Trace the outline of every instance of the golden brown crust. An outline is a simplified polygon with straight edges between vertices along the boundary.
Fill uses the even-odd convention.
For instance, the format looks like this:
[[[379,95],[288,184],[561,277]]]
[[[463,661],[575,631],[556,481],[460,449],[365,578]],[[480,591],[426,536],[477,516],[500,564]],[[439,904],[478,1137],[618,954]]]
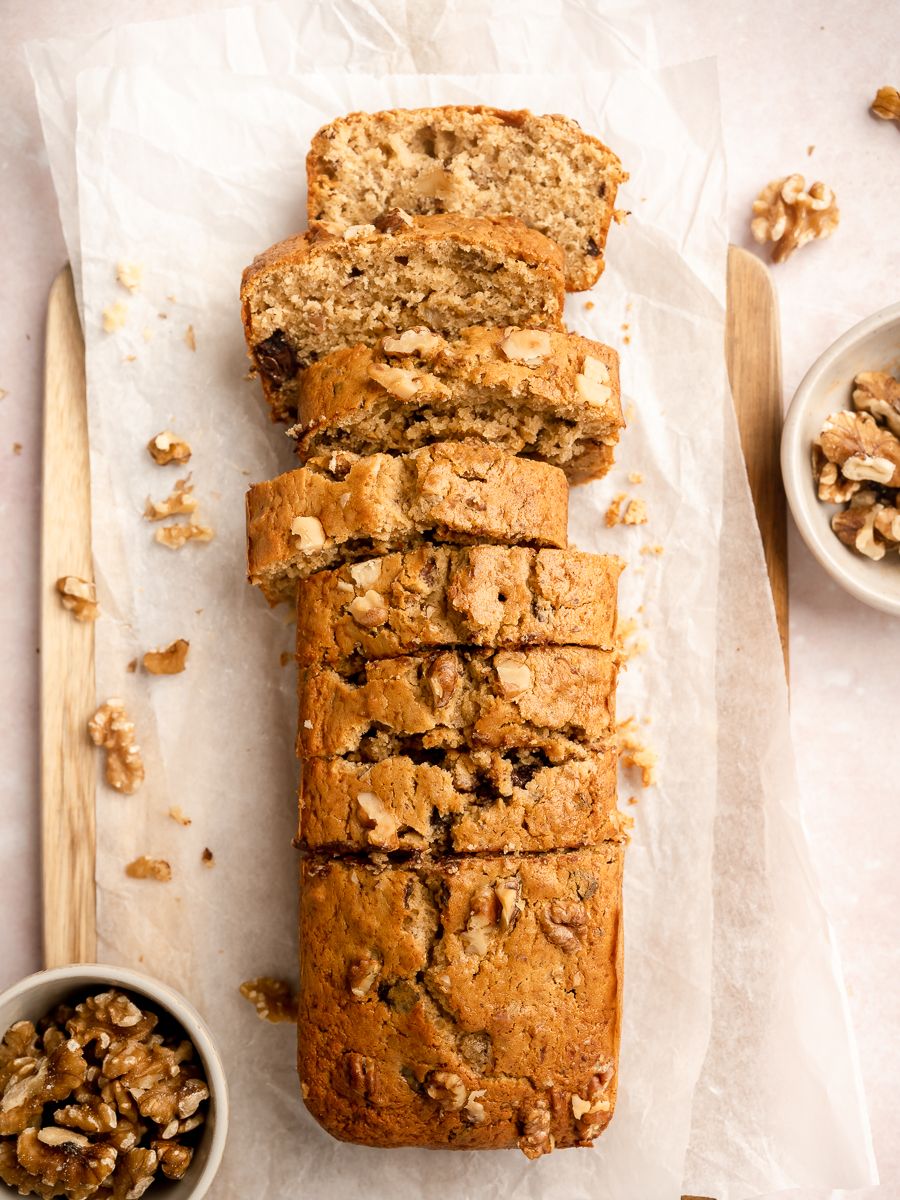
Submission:
[[[298,1065],[306,1107],[334,1138],[369,1145],[472,1149],[541,1147],[540,1131],[549,1132],[542,1149],[588,1144],[606,1128],[615,1106],[622,995],[621,846],[613,841],[593,850],[530,856],[469,857],[378,868],[362,860],[306,861],[301,889]]]
[[[424,544],[411,551],[318,573],[297,582],[297,660],[302,666],[329,665],[344,673],[357,669],[364,659],[380,659],[465,644],[497,648],[545,644],[595,646],[612,650],[615,646],[617,581],[624,564],[619,558],[571,550],[532,550],[524,547],[486,546],[457,548]]]
[[[266,391],[276,420],[296,419],[297,454],[303,459],[341,448],[364,454],[385,450],[406,450],[431,442],[478,436],[514,454],[524,454],[562,467],[571,483],[586,482],[605,473],[613,463],[613,448],[624,425],[620,399],[618,355],[609,347],[576,334],[545,333],[543,352],[528,362],[516,357],[509,341],[510,327],[476,327],[465,329],[456,337],[424,336],[421,347],[410,353],[397,353],[395,340],[379,340],[373,348],[361,345],[336,351],[307,368],[293,384]],[[589,358],[603,366],[609,383],[600,391],[586,394],[578,383]],[[399,396],[383,366],[404,372],[406,390],[416,389],[409,397]]]
[[[394,206],[416,213],[461,211],[477,216],[487,213],[510,213],[564,245],[568,256],[566,289],[579,292],[594,285],[603,270],[603,252],[614,211],[617,187],[628,178],[615,154],[597,138],[585,133],[574,120],[560,114],[536,115],[526,109],[509,111],[482,105],[388,110],[373,114],[356,112],[330,122],[315,134],[307,160],[309,228],[336,232]]]
[[[547,464],[515,458],[484,444],[442,443],[397,458],[386,454],[368,456],[338,455],[251,487],[247,496],[248,570],[250,581],[259,585],[272,602],[293,597],[293,580],[340,563],[389,552],[428,535],[437,541],[518,543],[565,548],[568,490],[563,472]]]
[[[368,661],[362,674],[348,678],[329,668],[309,667],[300,670],[297,754],[302,757],[346,755],[359,751],[364,742],[374,747],[384,744],[392,754],[398,739],[419,738],[424,748],[534,749],[558,763],[603,747],[615,729],[615,694],[618,654],[593,648],[553,646],[511,651],[446,650],[435,654]]]
[[[436,762],[418,762],[402,754],[373,763],[317,758],[306,760],[301,771],[299,839],[310,851],[342,854],[426,850],[432,854],[450,853],[535,852],[595,845],[622,837],[616,794],[617,753],[610,745],[579,760],[551,766],[540,755],[486,751],[449,751]]]

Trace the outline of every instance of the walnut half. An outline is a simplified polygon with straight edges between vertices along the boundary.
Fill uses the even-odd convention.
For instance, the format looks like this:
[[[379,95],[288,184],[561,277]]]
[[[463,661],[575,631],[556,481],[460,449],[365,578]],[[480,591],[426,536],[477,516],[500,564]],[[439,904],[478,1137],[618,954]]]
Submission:
[[[61,600],[63,607],[72,612],[76,620],[82,622],[95,621],[100,615],[99,607],[96,602],[96,592],[94,583],[74,576],[65,576],[57,580],[56,586],[61,595]]]
[[[135,725],[129,719],[122,700],[118,698],[110,698],[105,704],[101,705],[90,720],[88,726],[90,735],[95,744],[107,749],[106,778],[110,786],[121,793],[130,795],[136,793],[144,780],[144,767],[139,754],[139,748],[134,742]]]
[[[775,242],[771,256],[775,263],[783,262],[796,250],[812,240],[830,237],[838,226],[840,217],[833,191],[823,183],[817,181],[806,192],[804,175],[795,174],[771,182],[762,190],[753,205],[754,218],[751,222],[751,231],[756,241],[761,244],[769,240]]]

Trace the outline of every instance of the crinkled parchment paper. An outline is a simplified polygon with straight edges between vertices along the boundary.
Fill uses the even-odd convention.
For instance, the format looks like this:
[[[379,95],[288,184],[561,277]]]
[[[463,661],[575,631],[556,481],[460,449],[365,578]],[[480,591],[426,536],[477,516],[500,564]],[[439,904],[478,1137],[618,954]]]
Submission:
[[[708,62],[658,73],[625,67],[653,57],[650,27],[630,5],[601,17],[575,4],[497,6],[486,21],[475,4],[442,6],[282,4],[124,29],[79,47],[58,43],[30,50],[70,250],[82,265],[92,456],[95,565],[105,617],[97,625],[98,698],[121,694],[138,725],[148,782],[132,800],[98,788],[100,957],[141,967],[185,991],[209,1020],[223,1050],[233,1109],[228,1148],[214,1196],[359,1195],[418,1194],[438,1176],[447,1196],[677,1197],[686,1163],[691,1190],[736,1199],[789,1184],[860,1186],[869,1181],[868,1132],[838,973],[801,832],[774,622],[724,375],[724,179],[715,70]],[[295,465],[246,370],[237,301],[240,272],[258,250],[305,226],[304,158],[310,136],[322,122],[349,109],[470,101],[569,113],[615,148],[633,175],[619,199],[633,216],[610,236],[607,271],[593,293],[568,298],[568,326],[618,347],[631,417],[610,478],[573,492],[569,535],[581,548],[619,552],[631,563],[622,580],[621,613],[637,620],[636,653],[619,688],[619,717],[633,713],[660,755],[660,787],[645,791],[624,775],[620,802],[637,819],[626,868],[626,1001],[618,1114],[595,1150],[528,1163],[518,1152],[488,1155],[374,1151],[336,1144],[305,1114],[296,1084],[292,1030],[262,1025],[235,987],[252,974],[292,975],[296,953],[294,697],[290,626],[243,582],[243,496],[248,484]],[[147,494],[161,500],[185,470],[155,467],[143,446],[164,427],[192,442],[192,483],[216,540],[170,552],[141,518]],[[171,679],[126,672],[130,660],[181,635],[192,641],[188,671]],[[607,529],[602,514],[619,492],[647,501],[648,524]],[[141,853],[167,858],[175,876],[169,886],[126,879],[123,865]],[[130,296],[115,279],[118,258],[144,262],[143,289]],[[105,334],[102,310],[119,300],[129,305],[125,327]],[[165,814],[178,804],[193,823],[184,828]],[[443,68],[469,77],[405,75]],[[200,865],[205,846],[216,856],[213,870]]]

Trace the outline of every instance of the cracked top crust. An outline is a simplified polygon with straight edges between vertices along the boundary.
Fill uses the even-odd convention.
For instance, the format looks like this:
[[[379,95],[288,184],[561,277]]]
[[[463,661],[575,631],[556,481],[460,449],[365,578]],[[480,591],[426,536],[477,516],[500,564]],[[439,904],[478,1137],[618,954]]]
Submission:
[[[610,1121],[615,1102],[622,980],[621,893],[622,846],[610,842],[591,850],[531,856],[466,857],[379,867],[361,860],[305,861],[301,890],[298,1061],[306,1106],[330,1134],[340,1140],[385,1147],[409,1145],[459,1149],[513,1148],[536,1129],[535,1112],[549,1113],[547,1149],[588,1144]]]

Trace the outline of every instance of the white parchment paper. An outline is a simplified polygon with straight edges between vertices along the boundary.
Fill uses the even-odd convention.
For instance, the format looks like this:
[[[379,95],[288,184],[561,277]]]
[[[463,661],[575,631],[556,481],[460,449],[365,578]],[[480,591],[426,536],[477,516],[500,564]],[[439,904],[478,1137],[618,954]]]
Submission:
[[[29,47],[70,254],[82,255],[75,170],[76,77],[86,66],[166,62],[169,72],[92,72],[80,80],[80,145],[97,568],[110,618],[98,625],[98,691],[125,695],[139,722],[149,781],[133,803],[100,791],[102,956],[146,968],[188,991],[221,1036],[238,1111],[216,1195],[292,1195],[310,1181],[336,1195],[418,1191],[434,1176],[435,1156],[339,1147],[313,1126],[297,1102],[291,1036],[259,1025],[234,997],[235,980],[261,971],[284,974],[295,953],[295,882],[286,845],[294,826],[290,732],[294,717],[293,682],[277,664],[292,635],[241,582],[242,494],[246,482],[291,467],[252,384],[237,385],[244,367],[234,293],[240,269],[259,248],[303,226],[303,144],[319,123],[348,108],[478,99],[569,112],[617,148],[633,175],[622,201],[635,212],[629,231],[612,232],[608,270],[594,294],[568,301],[569,326],[617,345],[636,415],[622,443],[616,476],[573,494],[571,537],[584,548],[618,550],[633,562],[623,580],[623,612],[638,614],[649,650],[634,662],[620,690],[620,715],[654,716],[648,732],[662,755],[663,787],[641,799],[627,873],[627,1008],[619,1112],[597,1150],[529,1166],[518,1155],[439,1156],[441,1181],[451,1195],[678,1195],[694,1090],[708,1034],[710,987],[716,1020],[694,1102],[687,1189],[738,1199],[791,1184],[861,1186],[873,1177],[865,1110],[833,952],[799,823],[778,648],[758,540],[722,376],[723,182],[714,73],[704,65],[673,73],[560,80],[362,80],[346,73],[426,70],[568,72],[654,61],[651,27],[636,6],[557,4],[476,5],[282,3],[119,30],[90,41]],[[142,445],[167,423],[191,438],[197,491],[219,537],[173,554],[154,544],[139,516],[147,492],[176,477],[150,465]],[[192,638],[190,672],[169,681],[122,674],[130,658],[177,635]],[[169,857],[177,874],[170,892],[122,879],[121,864],[144,851]],[[619,489],[648,500],[649,526],[606,531],[599,516]],[[117,257],[145,259],[143,295],[129,299],[114,280]],[[118,298],[130,303],[128,325],[113,337],[99,332],[100,309]],[[725,553],[718,564],[722,454],[726,461]],[[294,81],[194,74],[209,67],[258,76],[289,70]],[[195,822],[183,830],[162,813],[177,802]],[[214,872],[198,868],[204,844],[217,854]],[[266,1128],[264,1164],[246,1159]],[[713,694],[713,638],[718,637],[718,698]],[[188,323],[197,332],[195,354],[180,340]],[[337,71],[328,82],[306,77],[315,69]],[[714,891],[716,926],[710,962],[710,917]],[[719,811],[711,843],[715,771]],[[621,795],[641,794],[630,779]]]

